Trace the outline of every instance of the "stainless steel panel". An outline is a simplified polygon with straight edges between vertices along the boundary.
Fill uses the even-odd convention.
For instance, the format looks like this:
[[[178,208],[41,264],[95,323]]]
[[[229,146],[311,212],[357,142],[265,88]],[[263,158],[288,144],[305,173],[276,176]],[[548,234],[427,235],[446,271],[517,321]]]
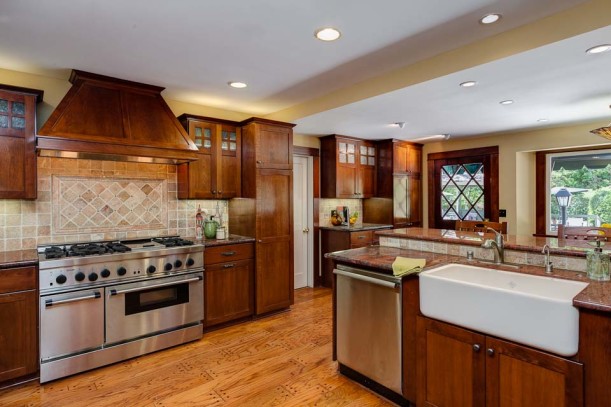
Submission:
[[[106,306],[106,343],[110,344],[127,340],[200,322],[204,318],[203,311],[203,273],[196,273],[128,284],[117,285],[105,288]],[[174,283],[178,285],[184,283],[189,284],[189,301],[186,303],[164,307],[134,314],[126,315],[126,294],[120,292],[125,291],[132,292],[143,289],[150,289],[161,284],[166,288],[172,286],[167,283]]]
[[[41,363],[40,370],[40,382],[43,383],[63,377],[120,361],[187,342],[200,339],[202,336],[202,325],[198,325],[169,332],[158,335],[129,342],[57,360]]]
[[[343,272],[337,273],[337,322],[337,358],[339,362],[401,395],[402,393],[401,299],[400,284],[394,288],[366,281],[362,277],[374,278],[377,274],[343,267]],[[380,281],[386,283],[393,277],[379,275]]]
[[[40,297],[40,356],[43,361],[52,358],[102,346],[104,342],[104,299],[101,290],[86,290],[71,293],[46,296]]]

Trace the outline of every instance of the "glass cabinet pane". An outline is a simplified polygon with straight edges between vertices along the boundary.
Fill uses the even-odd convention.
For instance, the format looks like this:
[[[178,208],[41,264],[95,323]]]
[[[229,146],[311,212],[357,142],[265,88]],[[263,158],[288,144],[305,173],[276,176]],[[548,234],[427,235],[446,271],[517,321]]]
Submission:
[[[21,117],[12,117],[11,119],[12,122],[11,127],[13,128],[20,129],[24,129],[25,127],[25,119]]]
[[[2,99],[0,99],[0,113],[8,113],[8,100]]]
[[[347,149],[347,147],[346,143],[341,143],[340,141],[339,146],[339,152],[342,153],[346,153]]]
[[[339,163],[346,163],[347,161],[346,154],[344,153],[340,153],[339,156]]]
[[[221,145],[221,149],[223,150],[227,150],[229,149],[228,142],[224,141],[223,141]]]
[[[223,130],[221,134],[222,136],[222,140],[227,140],[229,139],[229,135],[227,131]]]
[[[0,115],[0,128],[7,128],[8,126],[8,116],[4,115]]]
[[[361,155],[360,158],[360,164],[363,165],[367,165],[367,156],[365,155]]]
[[[233,142],[230,142],[230,150],[232,151],[236,151],[237,149],[237,143]]]
[[[368,155],[371,156],[375,156],[375,147],[368,147]]]
[[[353,154],[349,154],[347,155],[348,161],[349,164],[354,164],[355,162],[355,155]]]
[[[355,152],[355,145],[353,144],[347,144],[347,152],[350,154],[354,154]]]
[[[211,148],[211,141],[206,139],[205,141],[204,139],[203,147],[206,148]]]
[[[372,156],[368,157],[368,165],[373,166],[375,166],[375,157],[370,157]]]
[[[211,130],[209,128],[205,128],[204,131],[204,137],[208,139],[212,138],[211,137]]]
[[[25,115],[25,104],[21,102],[13,102],[12,105],[12,114],[17,115]]]
[[[237,141],[237,137],[235,132],[230,132],[230,140],[233,141]]]
[[[360,154],[363,155],[367,155],[367,146],[360,146]]]

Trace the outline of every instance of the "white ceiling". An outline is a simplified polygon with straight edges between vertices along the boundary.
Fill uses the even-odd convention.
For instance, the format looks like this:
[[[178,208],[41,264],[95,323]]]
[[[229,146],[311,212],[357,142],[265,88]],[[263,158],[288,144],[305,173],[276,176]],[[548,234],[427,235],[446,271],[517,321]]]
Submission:
[[[52,0],[0,0],[0,68],[67,78],[72,68],[166,87],[165,98],[262,115],[273,113],[435,55],[548,16],[579,4],[584,0],[388,0],[369,1],[343,0]],[[611,55],[585,56],[584,47],[611,41],[611,33],[608,28],[407,88],[297,120],[296,133],[319,134],[342,133],[368,138],[420,136],[435,133],[470,135],[527,127],[542,116],[553,122],[588,120],[609,116]],[[327,44],[314,39],[314,30],[329,25],[339,28],[343,33],[341,40]],[[504,14],[500,22],[489,27],[477,23],[479,17],[492,11]],[[461,90],[456,83],[466,79],[477,79],[479,87]],[[249,83],[247,89],[237,90],[226,86],[232,79]],[[397,121],[409,122],[404,129],[388,129],[384,124]],[[500,106],[497,102],[508,97],[517,101],[513,106]]]

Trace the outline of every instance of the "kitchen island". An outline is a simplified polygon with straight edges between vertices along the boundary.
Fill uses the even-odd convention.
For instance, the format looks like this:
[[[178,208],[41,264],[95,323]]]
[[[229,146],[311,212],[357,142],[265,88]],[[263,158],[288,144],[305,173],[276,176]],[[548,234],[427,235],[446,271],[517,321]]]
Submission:
[[[555,239],[507,236],[505,250],[516,252],[508,257],[522,260],[524,264],[502,265],[491,264],[485,249],[480,248],[484,236],[477,233],[461,233],[457,235],[455,231],[447,231],[427,229],[398,229],[378,232],[381,246],[373,246],[325,254],[335,264],[367,270],[386,275],[392,274],[392,263],[397,256],[427,259],[425,270],[449,263],[465,264],[535,275],[548,276],[539,257],[542,245],[547,244],[553,247],[553,260],[560,266],[554,269],[551,277],[587,282],[588,286],[573,299],[573,305],[579,309],[579,352],[572,357],[564,358],[510,342],[501,341],[510,348],[519,347],[518,353],[527,355],[536,366],[549,367],[548,361],[553,366],[569,366],[562,374],[552,370],[544,370],[565,387],[560,397],[565,405],[603,406],[611,397],[611,389],[607,384],[610,379],[611,351],[607,345],[611,332],[611,282],[590,281],[581,269],[585,269],[585,247],[567,247],[565,251]],[[480,335],[459,327],[426,318],[419,311],[419,285],[417,276],[403,277],[403,321],[402,326],[403,398],[415,402],[425,389],[429,391],[422,377],[422,356],[427,350],[424,335],[430,332],[428,323],[447,331],[458,330],[461,335]],[[466,254],[469,249],[474,251],[476,259],[468,260]],[[473,380],[485,388],[485,379]],[[573,265],[577,265],[576,270],[569,269]]]

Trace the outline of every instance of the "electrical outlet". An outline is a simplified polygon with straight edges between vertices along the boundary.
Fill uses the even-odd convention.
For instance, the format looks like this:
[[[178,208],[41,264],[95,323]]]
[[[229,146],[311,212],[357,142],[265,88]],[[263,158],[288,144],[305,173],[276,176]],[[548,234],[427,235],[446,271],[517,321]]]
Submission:
[[[500,209],[499,212],[499,217],[506,217],[506,210],[504,209]]]

